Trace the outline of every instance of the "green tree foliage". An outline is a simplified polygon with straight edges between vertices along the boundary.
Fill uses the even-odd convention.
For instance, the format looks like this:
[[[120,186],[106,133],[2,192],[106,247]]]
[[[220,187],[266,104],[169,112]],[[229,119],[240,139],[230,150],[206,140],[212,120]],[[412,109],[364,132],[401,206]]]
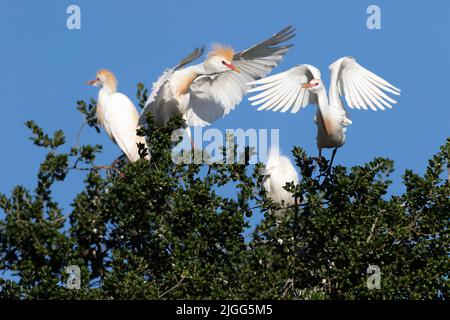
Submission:
[[[36,188],[32,191],[17,185],[9,196],[0,194],[0,270],[6,270],[16,276],[0,278],[0,297],[15,299],[354,299],[449,299],[449,251],[450,183],[444,178],[450,161],[450,139],[430,161],[423,177],[407,169],[403,177],[405,194],[388,196],[393,161],[378,157],[369,163],[351,168],[335,166],[331,175],[327,174],[327,161],[322,158],[315,173],[313,160],[298,146],[292,151],[302,179],[299,185],[285,185],[296,197],[298,206],[282,210],[269,199],[261,187],[260,164],[251,167],[248,163],[250,150],[241,156],[242,163],[175,164],[170,155],[175,143],[171,139],[172,131],[182,126],[182,120],[177,116],[164,126],[155,125],[149,115],[150,130],[140,130],[148,139],[152,161],[141,160],[135,163],[120,162],[117,167],[107,170],[95,162],[102,146],[78,145],[64,152],[65,140],[63,132],[59,130],[51,137],[32,121],[26,123],[32,132],[31,138],[35,145],[49,150],[38,171]],[[52,195],[52,188],[64,188],[64,180],[74,169],[85,172],[84,186],[73,202],[69,212],[64,212]],[[75,264],[81,268],[81,289],[69,289],[65,286],[68,276],[64,268]],[[88,126],[97,129],[94,100],[89,104],[79,100],[77,109],[85,115]],[[378,265],[381,271],[381,288],[371,290],[366,286],[369,265]],[[248,218],[257,213],[265,216],[255,230],[249,230]],[[148,91],[140,84],[138,90],[139,105],[143,107]],[[235,196],[224,196],[223,186],[232,186],[237,191]],[[230,150],[224,150],[224,158],[230,155]],[[146,153],[145,147],[141,146],[141,155]]]

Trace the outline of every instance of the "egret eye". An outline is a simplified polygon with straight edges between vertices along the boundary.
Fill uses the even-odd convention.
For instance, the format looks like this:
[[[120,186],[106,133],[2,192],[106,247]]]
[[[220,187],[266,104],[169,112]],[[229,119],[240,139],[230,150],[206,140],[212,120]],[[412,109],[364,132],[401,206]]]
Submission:
[[[222,60],[222,64],[225,65],[226,65],[226,62]]]
[[[99,81],[101,80],[97,77],[97,79],[95,80]]]

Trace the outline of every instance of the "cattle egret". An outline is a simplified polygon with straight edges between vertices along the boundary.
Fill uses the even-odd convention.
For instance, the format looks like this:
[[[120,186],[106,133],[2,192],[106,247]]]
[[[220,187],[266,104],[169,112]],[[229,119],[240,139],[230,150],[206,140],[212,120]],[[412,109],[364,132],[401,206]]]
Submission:
[[[152,112],[157,123],[166,123],[173,114],[181,114],[186,122],[187,126],[205,126],[226,115],[241,101],[244,95],[249,88],[248,82],[256,80],[268,74],[282,59],[292,45],[280,45],[293,38],[295,29],[290,26],[285,28],[278,33],[246,50],[235,53],[231,47],[218,44],[214,44],[204,63],[183,67],[203,55],[203,49],[198,48],[174,67],[166,70],[154,84],[151,94],[147,101],[139,121],[140,125],[145,124],[145,116],[147,112]],[[191,131],[187,130],[189,136]]]
[[[295,199],[292,194],[283,188],[288,182],[292,182],[295,184],[299,184],[299,179],[297,171],[288,158],[279,154],[278,149],[272,148],[270,151],[268,160],[263,173],[264,177],[263,182],[263,186],[271,199],[276,203],[280,205],[289,206],[294,205]]]
[[[92,80],[86,83],[100,88],[97,103],[96,115],[99,123],[104,129],[113,142],[116,143],[131,162],[137,161],[139,158],[137,143],[141,143],[145,144],[145,138],[137,135],[136,132],[139,116],[139,114],[131,100],[124,94],[117,92],[117,80],[113,73],[107,70],[101,70],[97,72],[96,79]]]
[[[294,67],[284,72],[277,74],[250,83],[257,86],[247,92],[253,93],[263,91],[249,98],[253,105],[260,105],[259,110],[268,110],[295,113],[309,104],[314,104],[318,107],[314,120],[318,129],[316,138],[320,159],[323,148],[334,148],[330,163],[330,170],[337,149],[344,144],[346,127],[352,123],[340,98],[344,96],[348,106],[352,108],[368,110],[368,108],[373,110],[389,108],[397,102],[384,92],[400,95],[400,90],[394,86],[357,63],[353,57],[342,57],[329,66],[331,83],[328,92],[328,96],[319,70],[313,66],[305,64]]]

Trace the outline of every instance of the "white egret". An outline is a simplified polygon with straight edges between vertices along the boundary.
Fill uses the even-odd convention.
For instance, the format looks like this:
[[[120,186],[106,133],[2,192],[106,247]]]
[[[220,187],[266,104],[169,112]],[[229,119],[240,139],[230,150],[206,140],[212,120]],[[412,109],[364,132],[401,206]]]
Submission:
[[[239,103],[250,86],[248,82],[259,79],[269,73],[282,59],[292,45],[280,45],[293,38],[295,29],[289,26],[266,40],[246,50],[235,53],[231,47],[215,44],[204,62],[183,68],[203,54],[203,49],[198,48],[174,67],[166,70],[154,84],[151,94],[140,117],[139,124],[145,124],[145,116],[147,112],[152,112],[157,123],[166,123],[173,114],[181,114],[185,120],[188,127],[193,126],[205,126],[226,115]],[[189,128],[187,128],[188,135],[190,136]]]
[[[295,185],[299,183],[299,179],[297,171],[291,162],[287,157],[280,155],[279,150],[275,148],[271,148],[266,166],[262,174],[264,175],[263,186],[271,199],[279,205],[290,206],[295,204],[295,199],[291,193],[284,189],[285,184],[292,181]]]
[[[377,111],[377,109],[384,110],[397,102],[384,92],[400,95],[400,90],[380,77],[358,64],[353,57],[342,57],[329,66],[331,83],[329,87],[328,96],[319,70],[313,66],[305,64],[294,67],[284,72],[276,74],[250,83],[257,86],[247,91],[251,93],[260,92],[249,98],[253,105],[260,105],[259,110],[268,110],[295,113],[309,104],[314,104],[318,107],[314,120],[318,128],[316,139],[320,159],[323,148],[334,148],[330,163],[330,168],[337,150],[345,141],[346,127],[352,123],[340,98],[344,96],[348,107],[352,108]]]
[[[117,82],[116,78],[112,72],[107,70],[99,70],[96,75],[96,79],[86,82],[89,84],[100,88],[98,96],[96,114],[99,123],[104,129],[113,142],[116,143],[131,162],[137,161],[139,158],[137,143],[145,143],[145,138],[137,135],[136,133],[139,116],[139,114],[131,100],[124,94],[117,92]]]

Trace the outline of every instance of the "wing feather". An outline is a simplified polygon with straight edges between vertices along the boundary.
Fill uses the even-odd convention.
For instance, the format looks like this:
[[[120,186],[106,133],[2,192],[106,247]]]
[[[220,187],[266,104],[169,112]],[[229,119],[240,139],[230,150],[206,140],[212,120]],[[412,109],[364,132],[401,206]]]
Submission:
[[[365,82],[367,83],[361,82],[360,85],[362,88],[366,96],[370,101],[372,104],[376,106],[375,109],[378,107],[379,109],[384,110],[385,110],[385,107],[382,105],[380,101],[379,102],[380,97],[373,93],[370,82]]]
[[[293,89],[289,86],[285,86],[281,89],[281,93],[272,98],[269,102],[268,100],[269,106],[268,104],[267,110],[271,110],[279,106],[283,100],[291,94],[292,90]]]
[[[259,102],[263,102],[267,100],[263,100],[266,97],[271,96],[272,96],[273,93],[276,93],[280,91],[283,87],[284,82],[283,81],[279,81],[279,82],[271,84],[270,88],[268,85],[264,85],[264,87],[267,87],[262,92],[254,96],[249,97],[248,101],[253,101],[262,100],[262,101]],[[252,103],[252,105],[256,105],[258,103]]]
[[[377,111],[377,109],[369,99],[367,98],[366,93],[362,86],[362,83],[357,79],[356,78],[354,83],[357,90],[361,99],[361,101],[365,106],[369,106],[373,111]]]
[[[302,85],[308,83],[315,78],[320,78],[320,72],[314,67],[310,65],[299,65],[288,70],[251,83],[249,84],[257,86],[248,91],[251,93],[258,92],[256,95],[249,97],[252,105],[260,105],[257,110],[269,110],[285,112],[289,110],[293,113],[297,112],[300,108],[304,107],[310,103],[314,103],[315,99],[312,99],[312,95],[309,91],[302,87]]]
[[[353,89],[348,82],[340,82],[340,84],[339,88],[343,88],[341,89],[339,94],[342,95],[346,92],[348,93],[344,95],[344,96],[348,106],[351,108],[355,108],[360,109],[360,108],[356,102],[356,100],[354,96]]]
[[[279,86],[270,91],[270,94],[269,94],[258,100],[251,103],[252,106],[260,105],[261,105],[258,110],[262,110],[265,109],[265,106],[260,104],[262,104],[272,99],[277,96],[282,88],[283,87]]]
[[[297,90],[292,90],[290,95],[277,107],[272,111],[279,111],[283,113],[286,112],[290,107],[291,109],[299,93],[299,91]]]
[[[350,79],[351,83],[354,90],[356,100],[357,100],[358,105],[366,110],[368,109],[368,108],[367,104],[365,104],[361,91],[358,86],[356,81],[354,79]]]
[[[379,109],[392,108],[392,104],[396,104],[395,100],[388,96],[387,92],[394,95],[400,95],[401,90],[377,75],[358,64],[354,58],[350,57],[343,57],[334,62],[330,67],[331,74],[330,97],[331,103],[337,103],[342,106],[339,97],[344,97],[347,104],[350,108],[354,108],[368,110],[368,108],[375,111]]]
[[[290,109],[295,107],[295,104],[297,100],[299,95],[301,94],[301,90],[299,91],[294,93],[291,98],[280,111],[280,112],[284,113],[288,111]]]
[[[256,100],[267,95],[269,90],[267,89],[275,88],[273,87],[282,84],[283,80],[284,79],[280,78],[276,80],[253,88],[249,90],[248,89],[248,93],[258,92],[261,91],[261,93],[250,97],[247,99],[251,101]],[[255,83],[257,82],[252,82]]]
[[[277,111],[281,109],[284,109],[289,102],[290,104],[288,105],[292,107],[293,101],[292,101],[293,96],[298,96],[300,90],[297,89],[295,84],[291,84],[290,89],[289,87],[289,92],[285,97],[272,111]]]

